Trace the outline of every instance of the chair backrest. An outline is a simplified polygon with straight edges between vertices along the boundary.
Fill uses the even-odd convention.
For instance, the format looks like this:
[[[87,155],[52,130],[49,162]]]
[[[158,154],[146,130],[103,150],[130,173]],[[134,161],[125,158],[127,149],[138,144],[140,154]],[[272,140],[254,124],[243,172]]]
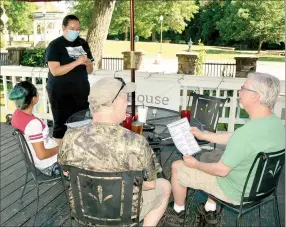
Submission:
[[[71,123],[79,121],[87,120],[92,119],[92,115],[91,114],[90,109],[84,109],[86,110],[82,110],[77,112],[70,116],[68,120],[67,119],[67,123]]]
[[[282,170],[285,163],[285,149],[284,149],[277,152],[267,153],[260,152],[256,157],[247,176],[242,195],[242,202],[251,202],[258,201],[268,196],[273,193],[276,189],[279,179]],[[250,192],[248,197],[245,196],[245,192],[251,176],[256,166],[257,166],[256,172],[255,172]]]
[[[191,122],[195,120],[199,122],[203,125],[203,129],[208,131],[215,132],[216,130],[217,125],[219,117],[219,112],[221,107],[222,108],[229,99],[230,98],[220,98],[209,96],[197,94],[193,93],[192,95],[193,97],[191,109]]]
[[[37,171],[34,162],[34,160],[27,142],[24,136],[21,132],[21,131],[17,129],[16,128],[12,134],[17,138],[21,152],[22,155],[24,159],[26,165],[28,169],[31,173],[35,181],[37,180],[36,175],[37,177]]]
[[[62,170],[69,172],[72,196],[74,201],[74,209],[71,209],[71,216],[85,223],[90,223],[94,225],[113,225],[117,226],[122,225],[127,225],[135,223],[139,224],[140,205],[143,179],[143,171],[113,172],[114,173],[97,172],[81,169],[72,166],[62,165]],[[132,217],[132,204],[135,199],[137,205],[135,208],[136,217]],[[138,189],[138,194],[133,196],[133,189],[135,184]]]

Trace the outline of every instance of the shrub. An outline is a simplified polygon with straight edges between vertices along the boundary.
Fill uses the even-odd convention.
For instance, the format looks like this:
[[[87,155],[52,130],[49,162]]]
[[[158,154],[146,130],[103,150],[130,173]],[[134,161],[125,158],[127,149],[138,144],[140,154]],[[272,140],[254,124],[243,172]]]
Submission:
[[[6,47],[6,42],[5,37],[2,33],[0,36],[0,48],[3,49]]]
[[[20,61],[20,64],[24,66],[39,67],[44,67],[46,66],[45,59],[45,48],[41,48],[43,47],[39,48],[30,48],[24,51],[24,53]]]
[[[195,71],[196,75],[201,76],[203,75],[203,63],[205,62],[206,50],[203,43],[202,43],[200,39],[198,42],[199,47],[199,51],[197,52],[199,52],[198,59],[197,57],[195,64],[196,62],[196,66]]]

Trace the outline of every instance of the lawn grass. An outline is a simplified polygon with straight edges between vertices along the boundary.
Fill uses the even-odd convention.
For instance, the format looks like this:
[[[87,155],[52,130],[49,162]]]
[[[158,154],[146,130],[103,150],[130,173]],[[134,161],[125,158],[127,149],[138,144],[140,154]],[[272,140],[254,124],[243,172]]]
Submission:
[[[259,61],[268,61],[281,62],[285,62],[285,57],[277,55],[272,55],[261,52],[261,54],[257,55],[257,51],[237,51],[221,49],[219,47],[205,46],[206,52],[207,50],[206,56],[206,60],[210,61],[215,60],[234,61],[234,57],[237,55],[248,55],[259,56]],[[106,57],[122,57],[122,52],[130,50],[130,41],[120,41],[108,40],[104,43],[103,56]],[[162,43],[162,58],[167,59],[176,58],[176,53],[188,51],[188,44],[180,44]],[[135,51],[142,51],[145,53],[144,57],[149,58],[154,58],[160,50],[160,43],[150,42],[135,42]],[[192,51],[197,52],[199,49],[199,45],[192,45]]]
[[[248,55],[259,56],[259,61],[285,62],[285,57],[283,56],[266,54],[266,53],[262,51],[261,54],[257,55],[257,51],[248,51],[236,50],[228,49],[230,50],[223,49],[217,46],[205,46],[206,52],[206,61],[212,61],[220,60],[228,62],[234,62],[234,57],[237,55]],[[130,51],[130,41],[125,41],[107,40],[104,42],[103,55],[105,57],[122,57],[122,51]],[[160,50],[160,42],[135,42],[135,51],[142,51],[145,53],[144,57],[149,58],[155,58]],[[184,44],[162,43],[162,57],[165,59],[176,59],[176,53],[180,52],[184,52],[188,51],[188,45]],[[12,46],[29,46],[33,42],[27,42],[24,41],[20,42],[12,42]],[[199,49],[199,45],[192,45],[192,51],[197,52]]]

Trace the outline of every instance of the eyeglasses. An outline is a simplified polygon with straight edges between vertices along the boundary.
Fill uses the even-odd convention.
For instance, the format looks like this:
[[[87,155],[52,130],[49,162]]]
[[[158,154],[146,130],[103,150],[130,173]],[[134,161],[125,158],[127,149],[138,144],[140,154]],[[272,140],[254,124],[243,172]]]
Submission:
[[[252,92],[258,92],[256,91],[251,89],[245,88],[243,85],[240,89],[240,91],[244,90]]]
[[[118,80],[122,83],[122,84],[120,89],[115,97],[112,102],[113,103],[118,96],[120,92],[126,85],[125,81],[121,78],[119,77],[113,77]]]

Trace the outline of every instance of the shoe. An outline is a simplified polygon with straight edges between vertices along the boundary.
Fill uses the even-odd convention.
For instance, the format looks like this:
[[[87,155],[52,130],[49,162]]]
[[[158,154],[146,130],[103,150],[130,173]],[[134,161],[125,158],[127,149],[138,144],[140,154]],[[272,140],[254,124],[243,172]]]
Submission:
[[[185,211],[182,211],[178,213],[174,210],[174,202],[170,203],[166,210],[166,211],[164,215],[164,227],[167,226],[178,227],[183,226],[185,217]]]
[[[207,226],[207,224],[211,224],[213,225],[218,223],[217,216],[217,212],[215,211],[206,211],[205,209],[205,205],[204,203],[200,203],[199,205],[198,203],[197,211],[198,213],[204,221]]]

